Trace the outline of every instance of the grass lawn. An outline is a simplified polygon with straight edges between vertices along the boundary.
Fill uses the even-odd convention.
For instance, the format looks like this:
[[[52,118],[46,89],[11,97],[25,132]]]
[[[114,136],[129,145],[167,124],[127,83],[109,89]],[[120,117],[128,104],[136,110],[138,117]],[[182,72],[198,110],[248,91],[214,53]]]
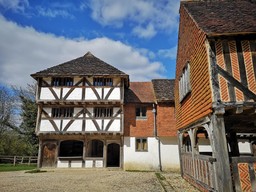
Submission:
[[[36,168],[38,166],[34,165],[24,165],[18,164],[15,166],[14,166],[11,164],[0,164],[0,172],[13,171],[27,170],[31,170]]]

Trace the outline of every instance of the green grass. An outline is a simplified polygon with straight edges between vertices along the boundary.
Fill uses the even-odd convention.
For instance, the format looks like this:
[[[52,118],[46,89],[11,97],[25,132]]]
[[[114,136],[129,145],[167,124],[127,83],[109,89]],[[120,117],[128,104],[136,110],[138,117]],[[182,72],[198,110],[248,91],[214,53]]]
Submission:
[[[23,165],[19,164],[15,166],[14,166],[11,164],[0,164],[0,172],[15,171],[27,170],[31,170],[36,168],[36,165]]]

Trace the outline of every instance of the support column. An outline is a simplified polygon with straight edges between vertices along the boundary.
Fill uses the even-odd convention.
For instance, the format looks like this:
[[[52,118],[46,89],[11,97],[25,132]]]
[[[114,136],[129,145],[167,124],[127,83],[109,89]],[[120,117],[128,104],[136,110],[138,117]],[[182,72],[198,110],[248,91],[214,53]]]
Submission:
[[[105,138],[104,140],[104,144],[103,153],[104,165],[103,165],[105,169],[107,166],[107,142]]]
[[[183,145],[183,133],[182,132],[178,132],[177,134],[178,138],[178,145],[179,153],[180,167],[181,176],[182,178],[184,173],[183,170],[182,155],[183,149],[182,150]]]
[[[216,113],[213,114],[211,118],[211,122],[210,124],[212,133],[213,143],[213,157],[216,158],[215,167],[215,172],[216,186],[218,191],[221,192],[231,192],[233,191],[232,186],[232,180],[231,175],[229,158],[227,142],[225,128],[224,120],[223,115],[225,111],[222,109],[221,113],[216,114]]]
[[[123,157],[124,153],[123,150],[124,140],[124,136],[121,136],[120,139],[120,157],[119,161],[120,165],[119,163],[120,168],[123,168]]]
[[[37,168],[41,168],[42,166],[42,140],[39,136],[39,148],[38,153],[37,164]]]

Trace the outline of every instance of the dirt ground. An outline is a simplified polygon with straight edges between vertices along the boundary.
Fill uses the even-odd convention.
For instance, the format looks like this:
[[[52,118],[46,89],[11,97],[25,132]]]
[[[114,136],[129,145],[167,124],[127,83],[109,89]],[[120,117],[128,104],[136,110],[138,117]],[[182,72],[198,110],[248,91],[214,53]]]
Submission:
[[[25,171],[9,172],[0,172],[0,191],[3,192],[41,192],[39,191],[56,192],[60,191],[63,192],[88,192],[127,192],[143,192],[148,191],[152,192],[165,191],[165,192],[173,191],[180,192],[178,191],[198,192],[197,190],[180,177],[179,173],[171,172],[166,173],[144,172],[130,172],[119,170],[102,170],[94,169],[90,170],[86,169],[50,169],[40,173],[25,173]]]

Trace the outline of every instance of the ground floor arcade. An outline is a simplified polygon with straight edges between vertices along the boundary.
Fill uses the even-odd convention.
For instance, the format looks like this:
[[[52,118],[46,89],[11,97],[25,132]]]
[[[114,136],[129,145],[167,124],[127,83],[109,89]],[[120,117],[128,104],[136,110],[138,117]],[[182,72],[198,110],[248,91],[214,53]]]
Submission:
[[[115,167],[122,167],[122,157],[123,151],[122,142],[122,137],[119,135],[102,135],[98,134],[84,135],[77,135],[73,134],[65,135],[54,135],[39,135],[39,144],[38,167],[48,167],[71,168],[91,168],[98,167],[96,168]]]

